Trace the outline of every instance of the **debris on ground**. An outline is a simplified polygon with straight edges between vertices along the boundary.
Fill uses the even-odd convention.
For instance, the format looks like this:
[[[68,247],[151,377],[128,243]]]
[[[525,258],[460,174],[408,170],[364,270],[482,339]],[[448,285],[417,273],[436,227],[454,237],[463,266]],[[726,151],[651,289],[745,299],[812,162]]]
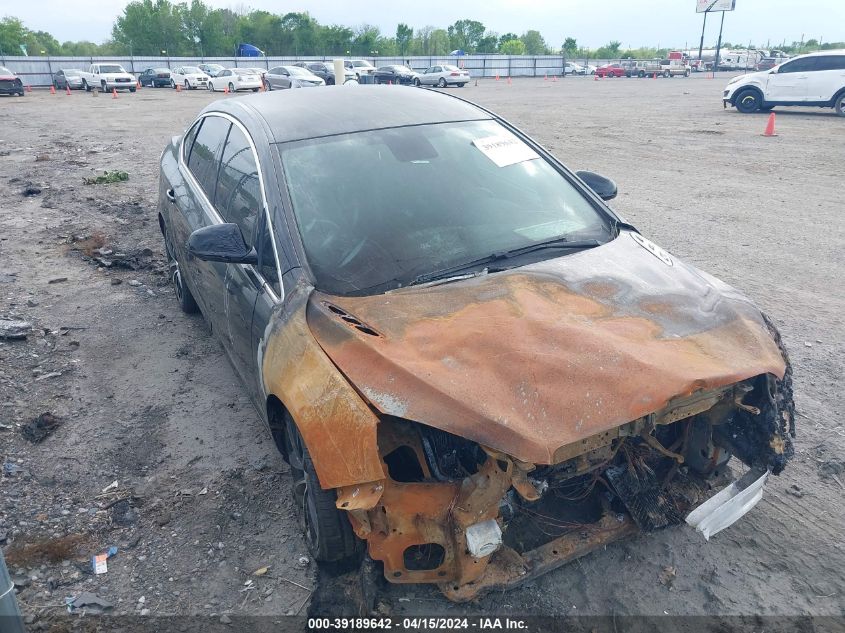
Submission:
[[[3,474],[10,477],[15,475],[23,469],[19,466],[11,462],[5,462],[3,465]]]
[[[82,610],[89,614],[98,614],[113,608],[113,604],[97,595],[89,592],[85,592],[73,597],[69,597],[65,599],[67,607],[69,613],[75,613]]]
[[[126,171],[112,170],[110,171],[106,171],[101,175],[95,177],[83,178],[83,183],[87,185],[98,184],[106,184],[125,181],[129,181],[129,175]]]
[[[55,431],[62,423],[61,419],[49,412],[46,412],[39,415],[38,417],[21,427],[21,433],[23,437],[34,444],[40,443]],[[49,377],[49,374],[44,376]]]
[[[116,555],[118,551],[117,546],[111,546],[104,552],[96,555],[92,557],[92,568],[95,575],[105,574],[108,570],[108,565],[107,563],[108,559]]]
[[[659,575],[659,580],[662,585],[666,586],[671,589],[674,582],[676,578],[676,568],[672,566],[665,566]]]
[[[13,543],[5,553],[6,562],[10,565],[24,566],[47,561],[54,562],[59,562],[73,558],[84,541],[84,537],[79,534],[71,534],[55,538],[45,538],[36,540],[30,543],[24,544]]]
[[[32,325],[28,322],[22,320],[6,319],[0,319],[0,339],[15,340],[25,339],[32,328]]]
[[[57,278],[53,278],[48,280],[48,284],[53,284],[65,282],[69,279],[66,277],[59,277]]]
[[[22,194],[25,197],[29,197],[36,196],[41,194],[42,190],[41,188],[31,183],[30,183],[23,189]]]

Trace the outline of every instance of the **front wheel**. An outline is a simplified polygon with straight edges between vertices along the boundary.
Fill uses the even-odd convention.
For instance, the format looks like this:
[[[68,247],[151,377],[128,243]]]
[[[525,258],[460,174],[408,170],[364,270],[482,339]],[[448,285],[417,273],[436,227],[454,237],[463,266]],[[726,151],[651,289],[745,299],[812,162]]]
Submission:
[[[667,78],[671,76],[671,74],[667,69],[665,72],[664,70],[663,77],[666,78]]]
[[[457,86],[458,88],[462,88],[467,84],[465,83],[458,83]]]
[[[86,80],[83,80],[83,87],[86,92],[90,92],[90,88]]]
[[[129,88],[130,93],[135,93],[137,89],[136,87],[131,87],[133,88]]]
[[[189,80],[185,80],[184,85],[184,89],[186,90],[190,90],[190,85],[188,81]]]
[[[164,234],[166,255],[167,257],[170,276],[173,283],[177,301],[181,310],[187,314],[193,314],[199,312],[199,308],[192,294],[185,283],[177,260],[176,260],[173,247],[167,231]]]
[[[740,92],[735,99],[735,106],[737,110],[743,113],[752,113],[760,109],[762,102],[761,95],[755,90],[747,89]]]
[[[286,414],[286,435],[285,440],[292,479],[292,490],[294,502],[309,551],[318,562],[337,562],[349,560],[361,552],[360,542],[353,532],[345,511],[338,510],[336,506],[337,497],[334,490],[325,490],[321,488],[310,454],[292,418]]]
[[[447,83],[445,79],[446,78],[441,77],[438,82],[438,86],[441,88],[445,88],[447,87]]]
[[[175,89],[176,87],[175,81],[171,79],[170,84],[172,89]]]
[[[638,77],[640,78],[644,78],[645,76],[645,72],[641,70],[640,72],[639,70]]]
[[[235,88],[233,83],[231,81],[228,86],[228,88],[230,93],[234,93],[235,92]]]
[[[690,75],[690,71],[688,68],[686,71],[685,69],[684,75],[685,77],[689,77]]]
[[[207,85],[207,90],[210,92],[214,92],[214,88],[212,83],[210,81]]]
[[[419,87],[421,86],[421,82],[419,78],[415,78],[414,81],[414,83],[415,87]]]

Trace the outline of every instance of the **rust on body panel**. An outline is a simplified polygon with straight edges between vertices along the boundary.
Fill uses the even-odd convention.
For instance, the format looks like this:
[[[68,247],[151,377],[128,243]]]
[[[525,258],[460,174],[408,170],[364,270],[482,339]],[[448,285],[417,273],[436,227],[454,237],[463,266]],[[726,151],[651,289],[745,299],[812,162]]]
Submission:
[[[376,440],[378,418],[354,390],[327,357],[310,332],[305,317],[307,289],[297,288],[298,296],[290,297],[286,305],[286,313],[277,317],[278,321],[267,338],[262,361],[262,368],[266,393],[278,397],[294,419],[309,450],[321,484],[325,488],[334,488],[362,482],[376,482],[385,478]]]
[[[678,262],[667,267],[624,235],[603,247],[516,270],[429,288],[409,288],[376,296],[338,297],[314,294],[308,308],[308,322],[319,342],[341,371],[379,412],[417,421],[475,441],[531,463],[553,464],[556,450],[664,408],[673,399],[728,385],[760,374],[784,375],[784,360],[756,309],[727,286],[717,291],[703,274]],[[338,312],[364,326],[370,334],[350,325]]]

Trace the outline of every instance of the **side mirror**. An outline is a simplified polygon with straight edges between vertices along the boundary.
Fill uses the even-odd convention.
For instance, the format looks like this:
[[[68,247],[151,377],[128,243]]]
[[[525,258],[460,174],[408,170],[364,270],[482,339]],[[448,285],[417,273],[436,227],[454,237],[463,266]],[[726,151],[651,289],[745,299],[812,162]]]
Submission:
[[[601,198],[606,201],[616,198],[618,191],[616,183],[612,180],[593,172],[587,171],[577,171],[576,175]]]
[[[224,223],[207,226],[196,230],[188,237],[188,255],[204,261],[222,262],[227,263],[256,264],[258,260],[256,250],[247,246],[237,224],[231,223]]]

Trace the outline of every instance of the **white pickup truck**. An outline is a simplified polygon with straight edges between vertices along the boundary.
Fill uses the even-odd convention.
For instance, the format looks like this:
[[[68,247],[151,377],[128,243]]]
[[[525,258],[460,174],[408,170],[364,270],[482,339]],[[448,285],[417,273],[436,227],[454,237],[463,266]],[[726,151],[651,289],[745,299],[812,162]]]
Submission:
[[[114,63],[95,63],[90,66],[88,72],[82,71],[81,73],[83,88],[87,91],[99,89],[104,92],[108,92],[114,89],[126,89],[134,93],[136,90],[136,78],[125,70],[121,65]]]

